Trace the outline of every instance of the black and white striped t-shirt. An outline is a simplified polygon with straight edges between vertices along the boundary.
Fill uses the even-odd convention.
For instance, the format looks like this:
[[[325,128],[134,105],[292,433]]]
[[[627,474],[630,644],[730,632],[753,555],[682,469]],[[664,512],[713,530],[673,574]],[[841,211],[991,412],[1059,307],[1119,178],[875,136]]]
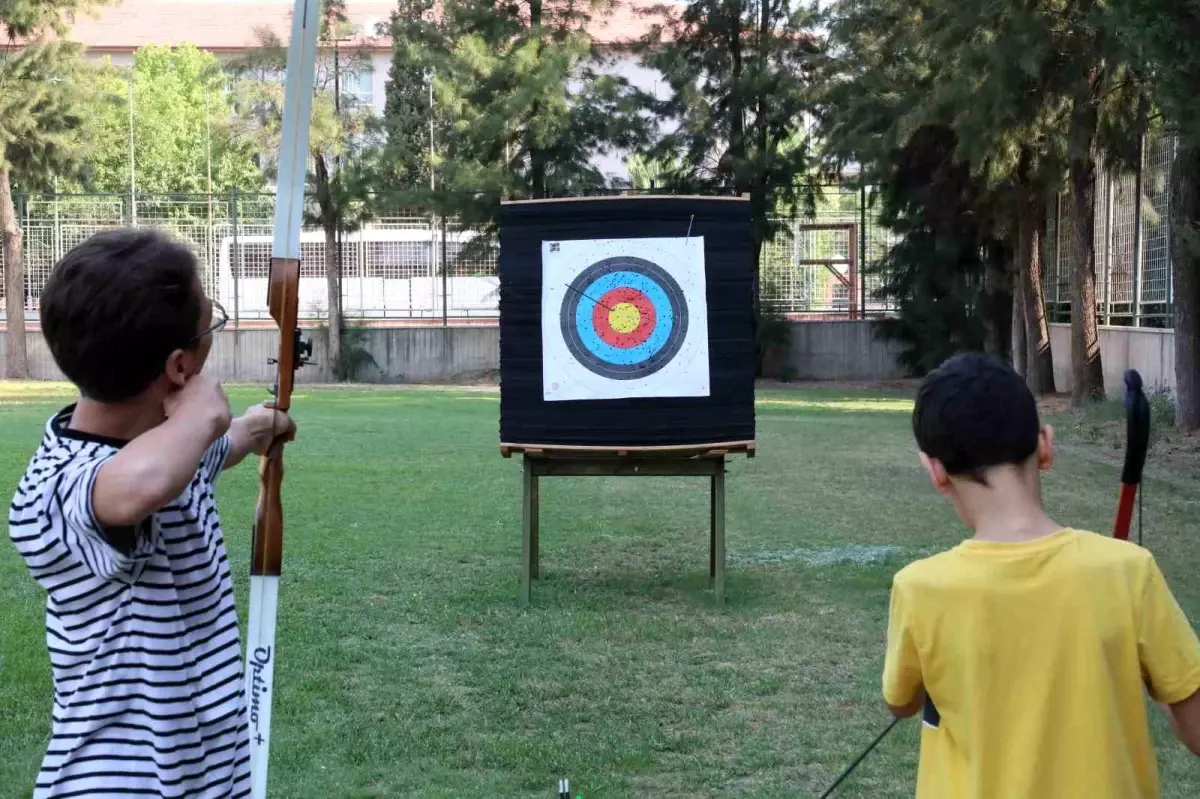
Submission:
[[[229,452],[229,439],[225,435],[208,449],[194,478],[182,494],[136,529],[102,531],[93,516],[92,489],[99,467],[125,443],[68,430],[73,405],[53,416],[19,486],[10,511],[10,535],[36,581],[47,591],[46,634],[54,686],[52,737],[36,782],[34,797],[113,796],[224,797],[249,795],[249,736],[234,591],[212,490]]]

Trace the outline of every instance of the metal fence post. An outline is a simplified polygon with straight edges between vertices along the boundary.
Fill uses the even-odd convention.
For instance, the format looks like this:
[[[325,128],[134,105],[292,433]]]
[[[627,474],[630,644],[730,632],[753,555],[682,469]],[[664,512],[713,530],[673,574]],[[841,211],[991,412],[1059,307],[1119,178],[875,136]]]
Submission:
[[[240,326],[240,260],[241,254],[239,244],[239,203],[237,186],[233,185],[231,189],[231,210],[232,248],[230,264],[233,286],[233,317],[235,330]]]
[[[858,268],[860,287],[859,293],[860,309],[860,318],[866,320],[866,273],[865,266],[868,260],[867,239],[867,212],[866,208],[867,194],[865,184],[860,189],[859,203],[860,207],[860,216],[859,237],[860,241],[858,255]]]
[[[438,241],[439,217],[435,214],[430,217],[429,230],[429,261],[431,265],[429,276],[433,281],[440,274],[438,260],[439,252]],[[414,281],[410,281],[409,304],[409,314],[410,318],[417,316],[417,311],[414,306],[414,294],[412,288]],[[437,294],[435,286],[431,282],[430,287],[430,299],[435,303],[435,308],[431,309],[431,313],[436,312]]]
[[[1172,228],[1174,211],[1171,196],[1172,192],[1168,191],[1166,195],[1166,217],[1168,228],[1168,234],[1166,238],[1167,287],[1166,296],[1166,326],[1173,328],[1175,316],[1174,307],[1174,283],[1173,279],[1174,273],[1173,261],[1174,257]],[[1175,168],[1178,145],[1178,137],[1173,135],[1171,139],[1171,152],[1167,170],[1167,186],[1173,185],[1174,177],[1172,173]]]
[[[446,217],[442,216],[442,225],[441,257],[442,279],[442,295],[443,327],[448,326],[448,273],[447,250],[447,224]]]
[[[57,263],[64,255],[60,214],[60,195],[58,191],[58,180],[56,176],[55,180],[54,205],[54,224],[52,242],[53,263]]]
[[[32,293],[32,282],[30,278],[29,260],[30,242],[29,194],[21,193],[18,197],[17,214],[19,219],[23,218],[22,233],[22,259],[24,266],[22,280],[22,299],[26,312],[32,311],[30,300]]]
[[[1141,327],[1143,255],[1143,223],[1142,212],[1143,175],[1145,156],[1145,130],[1139,132],[1138,151],[1139,155],[1134,177],[1134,232],[1133,249],[1132,326]]]
[[[1106,166],[1104,171],[1105,199],[1104,241],[1103,304],[1103,323],[1106,327],[1111,324],[1111,315],[1113,300],[1112,284],[1114,259],[1113,252],[1114,191],[1115,179]]]

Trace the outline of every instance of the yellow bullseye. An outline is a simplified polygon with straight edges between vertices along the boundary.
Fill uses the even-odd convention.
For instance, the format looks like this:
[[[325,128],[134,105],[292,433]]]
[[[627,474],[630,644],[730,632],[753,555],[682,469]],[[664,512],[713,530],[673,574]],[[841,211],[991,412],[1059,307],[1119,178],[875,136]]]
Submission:
[[[615,305],[609,312],[609,323],[613,330],[622,334],[630,333],[637,329],[641,320],[641,314],[634,304],[623,302]]]

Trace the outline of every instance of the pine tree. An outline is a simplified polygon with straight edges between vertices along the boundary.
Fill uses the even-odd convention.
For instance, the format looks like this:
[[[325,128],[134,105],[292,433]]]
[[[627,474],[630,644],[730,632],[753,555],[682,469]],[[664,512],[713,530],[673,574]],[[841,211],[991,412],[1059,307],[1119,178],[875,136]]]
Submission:
[[[409,18],[402,31],[407,52],[400,61],[407,75],[422,70],[433,76],[435,133],[433,166],[435,191],[408,192],[412,200],[436,208],[441,214],[458,216],[465,224],[493,224],[499,199],[579,195],[605,187],[606,179],[591,162],[595,154],[609,148],[632,149],[647,137],[649,126],[642,113],[642,97],[623,79],[604,72],[604,58],[588,35],[586,27],[594,4],[533,0],[499,3],[489,0],[445,0],[437,17]],[[419,104],[410,92],[408,102],[394,104],[388,123],[399,136],[416,138],[413,108]]]
[[[878,267],[883,279],[882,294],[899,304],[899,319],[882,324],[883,334],[901,339],[909,350],[909,367],[920,373],[949,353],[947,341],[963,347],[982,347],[1001,356],[1008,354],[1014,324],[1025,325],[1026,316],[1015,311],[1026,287],[1034,296],[1029,320],[1035,342],[1044,342],[1028,360],[1023,349],[1013,360],[1024,370],[1024,361],[1044,366],[1026,375],[1033,391],[1053,391],[1053,369],[1035,245],[1028,247],[1019,259],[1015,175],[982,175],[970,169],[951,121],[938,101],[946,81],[939,53],[929,46],[926,28],[939,12],[936,0],[916,3],[887,0],[842,0],[830,19],[831,50],[835,53],[832,74],[822,95],[823,117],[818,132],[828,171],[837,176],[848,163],[860,164],[860,181],[881,186],[881,221],[903,237]],[[1029,245],[1046,221],[1035,213],[1024,215]],[[1024,326],[1016,337],[1023,343]]]
[[[422,25],[429,24],[428,18],[434,9],[433,0],[401,0],[386,28],[393,45],[393,55],[385,91],[386,95],[383,117],[374,124],[382,140],[375,166],[379,183],[402,195],[417,193],[429,186],[433,168],[431,154],[435,139],[446,139],[445,115],[434,116],[432,67],[421,46]]]
[[[316,211],[306,215],[306,222],[320,224],[325,234],[325,269],[328,293],[328,346],[334,375],[343,372],[342,319],[338,234],[364,206],[362,181],[346,178],[358,172],[356,162],[368,148],[370,109],[362,107],[344,87],[344,77],[366,68],[366,56],[344,44],[353,37],[348,22],[344,0],[325,0],[322,6],[309,144]],[[240,134],[254,140],[261,157],[268,162],[278,154],[284,99],[284,83],[280,78],[286,73],[287,49],[272,32],[259,31],[259,46],[229,64],[235,78],[235,107]]]
[[[893,156],[890,170],[883,182],[880,222],[903,236],[875,268],[883,278],[881,294],[895,301],[899,317],[880,321],[884,335],[902,342],[901,361],[914,376],[924,374],[958,351],[985,349],[992,338],[992,352],[1004,356],[998,341],[1003,335],[989,306],[992,296],[988,273],[991,262],[1003,256],[1002,243],[989,235],[992,220],[987,216],[980,186],[954,157],[955,135],[947,128],[930,126],[916,131],[904,149]]]
[[[949,124],[958,138],[959,157],[1011,206],[1026,323],[1029,373],[1044,392],[1053,382],[1040,282],[1040,257],[1047,196],[1069,187],[1072,206],[1072,398],[1075,403],[1104,396],[1096,307],[1093,198],[1097,165],[1101,155],[1109,167],[1128,163],[1136,154],[1136,110],[1143,105],[1143,90],[1113,46],[1113,40],[1104,27],[1105,6],[1093,0],[1074,0],[1056,5],[935,0],[892,6],[885,0],[857,0],[857,23],[888,43],[889,51],[918,61],[921,92],[890,91],[905,96],[904,104],[893,104],[899,115],[882,121],[884,129],[900,142],[923,124]],[[875,19],[861,12],[868,10],[879,14]],[[901,25],[889,33],[885,25]],[[875,86],[888,91],[877,77]]]
[[[994,163],[1007,168],[1025,163],[1036,173],[1049,178],[1048,186],[1058,188],[1056,176],[1065,175],[1071,205],[1072,235],[1071,327],[1072,403],[1105,397],[1099,341],[1094,241],[1095,181],[1101,155],[1110,168],[1135,158],[1138,137],[1133,122],[1143,94],[1137,81],[1133,81],[1104,26],[1104,5],[1094,0],[1075,0],[1054,6],[1007,3],[998,11],[994,3],[967,0],[942,4],[935,25],[928,26],[929,44],[953,70],[946,70],[944,108],[954,115],[955,127],[973,163],[991,170]]]
[[[764,242],[776,231],[772,215],[778,209],[812,209],[815,201],[811,176],[815,163],[804,124],[816,112],[814,86],[821,73],[824,49],[813,32],[816,19],[813,9],[784,0],[695,0],[678,11],[678,6],[659,6],[652,10],[667,20],[653,26],[639,47],[645,65],[662,73],[671,90],[668,99],[649,104],[655,117],[677,123],[675,130],[659,138],[648,154],[663,166],[663,184],[674,190],[735,193],[749,196],[753,228],[755,273],[754,304],[758,315],[760,256]]]
[[[23,238],[13,193],[17,186],[26,191],[47,186],[55,175],[67,175],[80,166],[86,142],[78,134],[83,123],[79,85],[75,78],[80,48],[66,39],[70,13],[104,3],[85,0],[8,0],[0,5],[0,24],[10,41],[24,41],[22,48],[0,52],[0,234],[3,240],[6,310],[6,373],[9,378],[21,379],[30,377],[25,332],[25,307],[26,297]]]
[[[1178,138],[1171,171],[1172,272],[1175,325],[1176,425],[1182,432],[1200,431],[1200,232],[1200,94],[1200,8],[1193,3],[1163,3],[1156,0],[1113,0],[1106,19],[1110,33],[1132,65],[1137,78],[1147,88],[1162,117],[1163,131]]]

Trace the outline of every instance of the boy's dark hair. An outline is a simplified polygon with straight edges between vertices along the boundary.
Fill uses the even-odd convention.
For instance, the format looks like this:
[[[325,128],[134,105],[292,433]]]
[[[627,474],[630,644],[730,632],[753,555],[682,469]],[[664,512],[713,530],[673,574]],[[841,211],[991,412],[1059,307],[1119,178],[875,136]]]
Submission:
[[[41,323],[43,334],[58,367],[86,398],[109,403],[121,402],[137,396],[162,374],[170,352],[196,346],[203,301],[196,289],[197,260],[189,249],[159,230],[122,228],[99,232],[68,252],[52,270],[41,297]]]
[[[1036,452],[1040,427],[1035,398],[1019,375],[1009,366],[994,356],[970,353],[953,356],[924,378],[918,393],[913,415],[913,429],[920,450],[943,464],[950,475],[963,476],[986,486],[985,471],[994,466],[1023,463]]]

